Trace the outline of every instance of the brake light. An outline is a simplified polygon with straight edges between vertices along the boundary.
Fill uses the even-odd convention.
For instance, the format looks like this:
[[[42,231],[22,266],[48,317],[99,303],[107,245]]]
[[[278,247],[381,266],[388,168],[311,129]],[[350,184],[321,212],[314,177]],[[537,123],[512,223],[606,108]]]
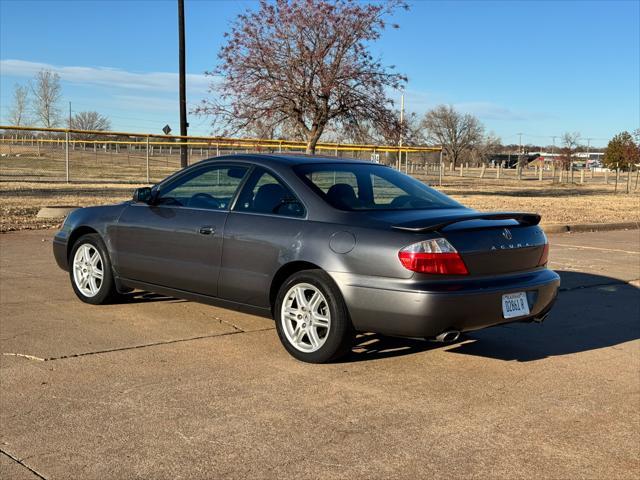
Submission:
[[[538,266],[545,266],[548,262],[549,246],[548,242],[544,244],[542,253],[541,254],[538,264]]]
[[[445,238],[436,238],[438,239],[427,240],[416,243],[406,247],[399,251],[398,256],[403,266],[409,270],[420,273],[452,275],[468,275],[468,271],[461,257],[455,248]]]

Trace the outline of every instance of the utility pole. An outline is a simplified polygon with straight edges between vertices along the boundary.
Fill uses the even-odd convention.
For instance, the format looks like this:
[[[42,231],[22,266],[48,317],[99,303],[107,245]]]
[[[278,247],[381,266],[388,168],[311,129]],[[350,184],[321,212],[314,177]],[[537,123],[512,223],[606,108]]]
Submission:
[[[71,128],[72,114],[71,101],[69,101],[69,113],[68,126],[69,130]]]
[[[402,170],[402,145],[403,141],[404,111],[404,94],[401,94],[401,98],[400,121],[400,137],[399,141],[398,162],[398,170]]]
[[[589,153],[590,155],[590,140],[591,142],[592,138],[587,138],[587,152],[585,164],[585,169],[589,166],[589,162],[590,158]]]
[[[184,9],[184,0],[178,0],[178,18],[179,40],[179,90],[180,124],[180,135],[184,137],[187,136],[187,129],[188,127],[186,105],[186,76],[185,72],[186,68],[185,63],[185,32]],[[180,160],[181,168],[185,168],[188,164],[187,151],[186,145],[182,145],[180,151]],[[180,142],[185,142],[186,138],[182,138]]]
[[[522,158],[523,152],[522,141],[522,137],[523,133],[518,133],[519,138],[519,142],[518,163],[517,168],[519,177],[520,173],[522,166]]]

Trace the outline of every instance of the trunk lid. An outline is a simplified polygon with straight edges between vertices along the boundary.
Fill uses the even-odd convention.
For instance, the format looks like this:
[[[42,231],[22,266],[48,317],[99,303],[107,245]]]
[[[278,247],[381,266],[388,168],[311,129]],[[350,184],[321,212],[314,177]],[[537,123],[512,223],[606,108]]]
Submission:
[[[429,218],[417,219],[394,225],[394,229],[418,233],[438,234],[447,239],[460,254],[470,274],[479,276],[484,275],[514,273],[538,268],[547,242],[546,237],[539,226],[540,216],[535,214],[510,212],[486,214],[468,211]]]

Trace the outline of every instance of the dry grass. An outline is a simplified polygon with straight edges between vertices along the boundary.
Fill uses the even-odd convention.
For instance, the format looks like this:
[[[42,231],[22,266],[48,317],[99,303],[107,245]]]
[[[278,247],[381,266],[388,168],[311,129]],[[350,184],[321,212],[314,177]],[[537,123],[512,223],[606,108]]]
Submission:
[[[525,182],[513,182],[506,184],[493,184],[486,180],[481,183],[470,179],[458,180],[451,182],[446,183],[439,189],[465,205],[483,211],[522,211],[540,213],[544,224],[606,223],[632,221],[640,221],[640,191],[631,189],[631,194],[623,193],[626,185],[619,184],[618,193],[613,185],[552,184],[548,182],[529,181]]]
[[[630,221],[640,221],[640,192],[636,191],[631,194],[614,193],[612,185],[560,185],[534,181],[499,183],[489,180],[446,177],[441,190],[467,206],[485,211],[528,211],[541,213],[545,224],[590,223],[600,223]],[[71,205],[84,206],[114,203],[129,199],[134,186],[119,184],[75,184],[53,183],[0,182],[0,209],[2,217],[0,231],[48,228],[58,226],[57,220],[37,219],[36,214],[41,207],[47,205]]]

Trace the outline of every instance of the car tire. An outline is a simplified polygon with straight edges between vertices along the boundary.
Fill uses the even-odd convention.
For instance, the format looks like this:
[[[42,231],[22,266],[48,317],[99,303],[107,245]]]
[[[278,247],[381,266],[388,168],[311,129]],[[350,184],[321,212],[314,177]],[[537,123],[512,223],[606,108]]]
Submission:
[[[74,243],[69,258],[69,273],[72,286],[75,293],[80,300],[86,303],[97,305],[111,303],[119,297],[114,280],[109,256],[103,241],[98,234],[87,234],[82,236]]]
[[[274,317],[279,338],[287,351],[298,360],[311,363],[323,363],[336,360],[349,352],[354,338],[354,330],[342,295],[330,276],[321,270],[304,270],[291,275],[280,288],[275,302]]]

